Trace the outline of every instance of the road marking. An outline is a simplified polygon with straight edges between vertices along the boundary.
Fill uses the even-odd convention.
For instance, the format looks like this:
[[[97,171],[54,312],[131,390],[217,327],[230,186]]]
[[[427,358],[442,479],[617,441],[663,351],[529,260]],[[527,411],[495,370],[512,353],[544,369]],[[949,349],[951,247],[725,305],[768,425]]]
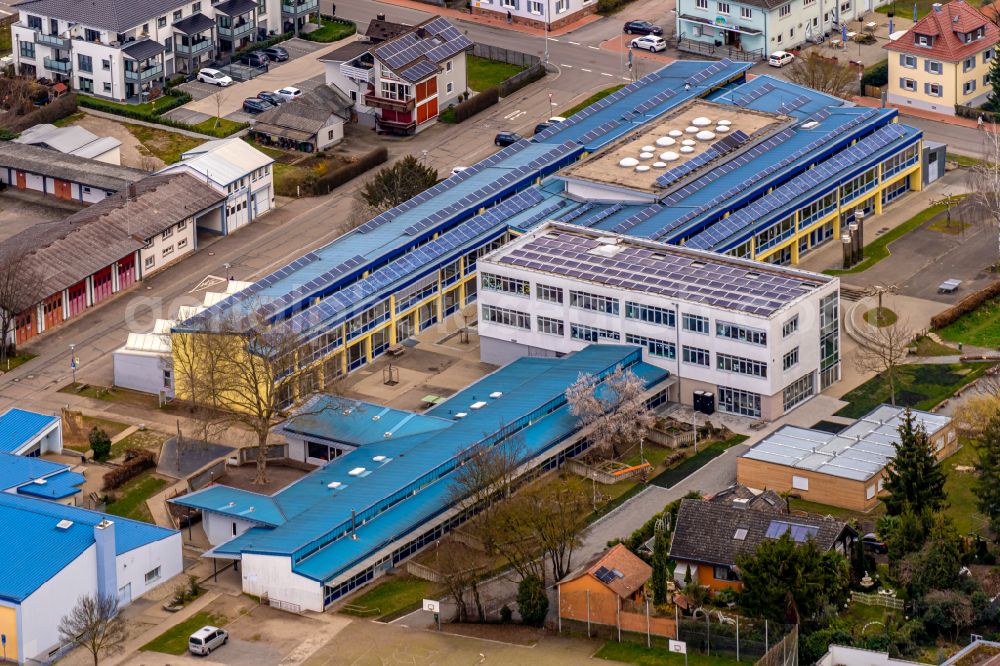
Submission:
[[[584,72],[591,73],[592,71],[593,70],[582,68],[581,67],[581,71]]]
[[[580,43],[578,42],[573,41],[569,41],[568,43],[574,45],[580,45]]]
[[[621,79],[623,80],[630,81],[633,80],[629,77],[622,76]]]
[[[603,76],[610,77],[614,76],[613,75],[609,73],[601,72],[600,74]]]
[[[552,38],[551,37],[547,38],[550,41],[557,42],[561,41],[560,40],[556,38]]]
[[[526,111],[522,110],[516,110],[504,116],[504,120],[514,120],[523,115],[527,113]]]
[[[594,50],[600,50],[600,47],[591,45],[588,45],[587,48]]]
[[[564,64],[560,64],[560,66],[566,68],[570,69],[574,67],[572,65]]]

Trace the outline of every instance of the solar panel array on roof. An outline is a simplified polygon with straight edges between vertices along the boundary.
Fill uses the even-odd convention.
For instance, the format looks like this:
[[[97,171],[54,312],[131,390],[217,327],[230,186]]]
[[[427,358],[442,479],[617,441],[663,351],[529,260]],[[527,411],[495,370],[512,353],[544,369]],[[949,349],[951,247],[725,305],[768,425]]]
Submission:
[[[720,61],[712,63],[685,81],[688,85],[699,85],[713,76],[717,73],[724,70],[734,63],[730,59],[726,58]]]
[[[560,218],[559,221],[564,222],[570,222],[590,211],[597,205],[592,202],[587,202],[576,208]]]
[[[783,209],[787,203],[818,186],[836,181],[859,161],[868,157],[893,142],[906,136],[906,132],[893,123],[880,129],[813,168],[804,172],[760,199],[737,211],[687,241],[686,246],[698,249],[714,249],[733,236],[762,221],[775,210]]]
[[[609,583],[616,578],[614,571],[610,570],[603,566],[601,566],[594,572],[594,576],[600,581],[604,583]]]
[[[733,102],[735,106],[742,107],[746,107],[754,101],[762,97],[777,88],[769,82],[765,82]]]
[[[656,179],[656,184],[662,187],[664,187],[677,180],[721,155],[721,153],[713,147],[709,147],[707,150],[676,167],[672,168]]]
[[[437,17],[406,34],[377,46],[373,52],[374,56],[409,81],[416,81],[426,77],[430,72],[437,71],[436,63],[441,62],[472,46],[471,40],[444,19]]]
[[[283,307],[291,304],[301,298],[318,291],[331,284],[337,279],[350,274],[352,270],[357,268],[366,263],[366,258],[362,255],[357,255],[340,264],[276,299],[264,305],[260,314],[270,316],[277,312]]]
[[[709,255],[695,255],[674,249],[659,250],[623,241],[614,257],[592,252],[603,244],[593,232],[555,229],[520,243],[516,241],[511,249],[502,253],[497,261],[502,264],[588,281],[618,289],[651,293],[715,306],[765,317],[824,283],[820,278],[813,283],[801,275],[749,267],[732,260],[714,259]]]
[[[519,222],[517,226],[523,229],[527,229],[544,220],[546,220],[556,211],[566,206],[567,205],[566,200],[560,199],[557,203],[553,204],[534,214],[525,220]]]
[[[573,223],[583,227],[592,227],[602,221],[612,216],[625,208],[625,203],[618,203],[605,209],[601,210],[582,219],[579,219]]]
[[[409,81],[419,81],[438,72],[440,69],[434,62],[427,60],[419,60],[411,66],[405,69],[401,72],[401,76]]]
[[[799,543],[803,543],[807,541],[811,538],[815,538],[819,531],[817,526],[801,525],[779,520],[774,520],[769,523],[765,538],[778,539],[786,533],[789,533],[793,541]]]
[[[784,102],[777,108],[777,113],[786,115],[810,102],[811,98],[805,95],[801,95],[788,102]]]
[[[619,233],[624,233],[664,210],[664,205],[657,204],[648,207],[629,217],[614,227],[612,231]]]

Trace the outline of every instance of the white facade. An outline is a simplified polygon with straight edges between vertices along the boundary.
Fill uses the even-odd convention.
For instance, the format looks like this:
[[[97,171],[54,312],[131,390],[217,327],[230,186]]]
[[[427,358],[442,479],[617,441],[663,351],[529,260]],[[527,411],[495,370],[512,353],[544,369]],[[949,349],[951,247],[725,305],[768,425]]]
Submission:
[[[140,251],[140,265],[143,276],[147,276],[161,269],[182,257],[194,251],[197,243],[196,226],[194,218],[189,218],[176,224],[147,240],[146,244]]]
[[[577,351],[592,343],[635,344],[644,347],[644,361],[670,371],[680,382],[680,402],[691,405],[695,390],[714,392],[716,409],[758,418],[776,418],[820,390],[820,302],[826,297],[838,295],[839,280],[833,279],[766,317],[661,295],[612,287],[581,279],[501,263],[500,258],[544,231],[543,227],[478,260],[478,328],[482,361],[502,365],[523,356],[555,356]],[[795,400],[787,400],[784,391],[798,381],[797,388],[808,381],[810,388],[797,392]],[[608,305],[605,312],[585,308],[591,295]],[[792,269],[778,269],[792,274],[813,275]],[[553,302],[557,292],[562,302]]]
[[[496,18],[505,18],[509,12],[511,21],[541,27],[548,23],[551,28],[561,27],[597,11],[597,0],[472,0],[473,13],[484,15],[492,15]]]
[[[317,612],[323,612],[324,608],[323,584],[295,573],[291,570],[292,558],[284,556],[272,556],[248,553],[244,553],[241,558],[242,589],[245,593],[257,596],[266,596],[270,599],[296,605],[301,609]]]

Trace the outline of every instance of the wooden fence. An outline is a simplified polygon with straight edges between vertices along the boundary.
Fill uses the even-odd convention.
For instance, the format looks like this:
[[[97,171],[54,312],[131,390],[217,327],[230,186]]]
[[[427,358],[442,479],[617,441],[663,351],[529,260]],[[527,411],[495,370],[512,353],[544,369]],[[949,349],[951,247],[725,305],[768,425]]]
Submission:
[[[795,625],[789,633],[780,641],[773,646],[759,660],[755,662],[755,666],[798,666],[798,625]]]

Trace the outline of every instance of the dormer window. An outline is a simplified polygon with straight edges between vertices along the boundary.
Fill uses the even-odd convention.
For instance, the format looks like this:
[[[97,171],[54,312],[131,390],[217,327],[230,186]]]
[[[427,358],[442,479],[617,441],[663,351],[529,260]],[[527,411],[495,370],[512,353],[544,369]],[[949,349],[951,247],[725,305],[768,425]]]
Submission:
[[[933,47],[933,39],[931,36],[918,34],[914,36],[916,45],[924,47]]]

